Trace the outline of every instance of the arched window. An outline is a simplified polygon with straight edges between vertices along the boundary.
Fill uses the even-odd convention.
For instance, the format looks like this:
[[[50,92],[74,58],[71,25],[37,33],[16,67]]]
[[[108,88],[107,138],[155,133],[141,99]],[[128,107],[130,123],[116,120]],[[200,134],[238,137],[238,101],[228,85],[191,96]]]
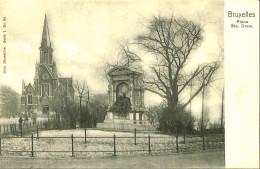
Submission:
[[[48,96],[50,95],[50,88],[48,83],[44,83],[42,86],[42,95],[45,94]]]
[[[118,84],[116,88],[116,98],[118,98],[118,96],[123,96],[124,93],[128,98],[129,96],[129,91],[130,93],[129,89],[129,85],[127,83],[123,82],[119,84]]]
[[[34,104],[33,103],[33,99],[32,95],[28,95],[27,98],[28,105]]]

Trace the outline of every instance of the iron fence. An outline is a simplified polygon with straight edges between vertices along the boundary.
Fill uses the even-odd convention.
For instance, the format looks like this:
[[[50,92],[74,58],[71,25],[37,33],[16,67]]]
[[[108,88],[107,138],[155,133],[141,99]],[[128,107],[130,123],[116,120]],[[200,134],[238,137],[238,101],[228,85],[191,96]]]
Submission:
[[[46,126],[44,125],[46,122],[42,120],[40,120],[34,123],[31,121],[25,121],[24,123],[18,124],[20,123],[5,124],[1,124],[0,127],[0,135],[13,134],[11,135],[23,136],[24,133],[30,132],[34,132],[38,129],[36,128],[43,128]]]
[[[177,136],[179,135],[171,136],[166,136],[156,135],[152,136],[149,134],[146,136],[138,136],[136,130],[134,130],[133,136],[88,136],[86,127],[84,131],[84,136],[79,137],[72,134],[70,137],[58,136],[51,137],[39,136],[39,128],[37,127],[36,135],[17,137],[19,136],[4,136],[0,137],[0,154],[5,153],[5,154],[12,153],[30,153],[31,156],[35,156],[35,153],[71,153],[71,156],[74,157],[76,153],[109,153],[115,156],[119,153],[142,152],[147,152],[149,155],[153,152],[160,152],[164,151],[177,152],[175,153],[190,151],[203,150],[224,149],[224,136],[220,134],[208,135],[193,135]],[[61,144],[66,145],[64,149],[57,150],[53,149],[42,149],[41,145],[52,143],[52,144],[59,143],[62,138],[63,140]],[[22,142],[25,145],[18,146],[23,149],[17,150],[18,149],[11,150],[12,144],[11,146],[10,141],[16,142],[19,139],[23,139]],[[106,145],[106,149],[99,150],[94,147],[96,147],[101,144],[102,145]],[[214,146],[216,142],[221,147]],[[87,149],[93,145],[94,149]],[[124,145],[128,146],[126,149]],[[192,149],[195,147],[197,149]],[[46,142],[43,140],[47,140]]]

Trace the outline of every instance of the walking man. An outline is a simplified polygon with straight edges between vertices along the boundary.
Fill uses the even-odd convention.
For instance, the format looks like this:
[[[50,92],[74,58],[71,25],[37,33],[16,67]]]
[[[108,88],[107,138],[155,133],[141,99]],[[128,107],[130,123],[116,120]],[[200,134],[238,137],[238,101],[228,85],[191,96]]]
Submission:
[[[23,120],[21,116],[18,121],[19,121],[19,130],[23,131],[22,130],[22,126]]]

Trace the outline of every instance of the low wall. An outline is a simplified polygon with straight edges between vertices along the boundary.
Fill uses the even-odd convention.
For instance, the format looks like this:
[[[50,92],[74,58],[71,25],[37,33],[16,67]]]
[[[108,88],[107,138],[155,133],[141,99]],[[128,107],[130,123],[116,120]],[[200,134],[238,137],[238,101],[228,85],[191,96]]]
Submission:
[[[108,129],[125,130],[134,130],[134,129],[138,130],[142,130],[146,131],[146,130],[150,131],[154,131],[155,129],[155,127],[151,125],[140,124],[128,123],[116,123],[110,122],[107,122],[103,123],[97,123],[97,124],[96,128],[101,129]]]

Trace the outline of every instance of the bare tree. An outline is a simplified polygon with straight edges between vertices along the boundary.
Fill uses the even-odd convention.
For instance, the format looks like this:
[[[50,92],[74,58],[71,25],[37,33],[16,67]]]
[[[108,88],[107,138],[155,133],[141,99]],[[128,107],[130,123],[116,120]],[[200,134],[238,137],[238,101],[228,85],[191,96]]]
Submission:
[[[82,120],[82,114],[81,110],[83,97],[86,96],[87,96],[87,104],[89,100],[89,89],[88,85],[86,81],[83,81],[81,84],[78,79],[77,81],[76,79],[74,86],[75,89],[79,98],[79,112],[80,122],[80,126],[81,128],[83,123]]]
[[[203,116],[198,119],[198,125],[201,132],[204,132],[204,129],[208,127],[209,125],[209,121],[210,121],[209,117],[209,113],[210,113],[208,108],[206,107],[204,110]]]
[[[176,105],[180,104],[181,96],[192,81],[197,81],[196,88],[193,88],[193,92],[188,100],[180,105],[182,105],[179,109],[183,110],[201,91],[206,86],[212,82],[212,78],[219,66],[219,62],[213,62],[205,64],[200,64],[188,74],[185,68],[186,68],[191,57],[191,53],[199,46],[203,38],[202,35],[203,30],[201,25],[183,18],[179,19],[174,18],[173,16],[169,18],[158,16],[160,17],[153,17],[148,26],[147,25],[148,32],[140,35],[136,37],[136,44],[142,47],[145,51],[154,56],[155,63],[149,66],[151,70],[150,77],[144,81],[146,85],[146,89],[161,96],[161,97],[166,98],[168,105],[168,112],[175,117],[178,110]],[[201,78],[200,74],[203,70],[204,74],[203,78],[198,81],[197,78]]]
[[[121,55],[122,60],[121,65],[123,66],[130,67],[130,66],[135,64],[136,63],[140,63],[138,62],[142,61],[140,57],[135,53],[130,50],[130,43],[128,41],[124,41],[124,42],[119,43],[119,51],[121,51],[120,55]]]
[[[221,134],[224,134],[224,89],[223,87],[222,95],[222,99],[221,112]]]
[[[117,57],[114,57],[109,60],[110,61],[106,63],[105,66],[98,68],[98,72],[106,81],[106,82],[110,83],[110,77],[108,76],[108,72],[113,68],[121,66],[128,67],[133,67],[134,65],[139,63],[142,62],[141,58],[136,54],[133,52],[131,52],[130,47],[131,43],[130,43],[127,41],[120,41],[118,44],[118,50]]]

